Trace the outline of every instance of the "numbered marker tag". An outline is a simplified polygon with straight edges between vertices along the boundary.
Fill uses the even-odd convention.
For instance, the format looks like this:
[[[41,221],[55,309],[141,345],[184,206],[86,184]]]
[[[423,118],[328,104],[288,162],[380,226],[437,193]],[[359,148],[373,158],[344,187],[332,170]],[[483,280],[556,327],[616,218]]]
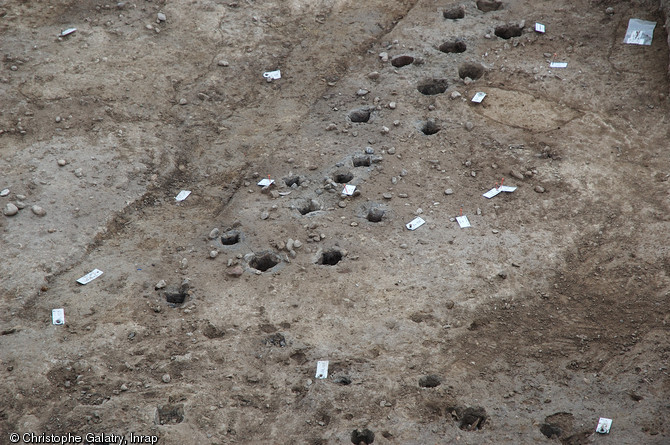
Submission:
[[[550,64],[550,68],[567,68],[568,64],[567,62],[551,62]]]
[[[268,186],[274,183],[275,181],[271,179],[267,178],[266,178],[262,180],[256,185],[264,187],[267,186]]]
[[[535,23],[535,31],[539,33],[545,33],[545,25],[540,23]]]
[[[350,185],[345,185],[343,191],[342,189],[342,194],[345,195],[352,196],[356,188],[356,186]]]
[[[421,217],[417,217],[414,219],[406,224],[407,229],[412,230],[412,231],[425,224],[425,219],[424,221]]]
[[[605,434],[609,433],[611,427],[612,421],[612,419],[604,418],[599,418],[599,421],[597,426],[596,431],[597,432],[601,434]]]
[[[316,371],[315,378],[320,379],[326,379],[328,375],[328,367],[329,361],[318,361],[317,363],[317,367]]]
[[[472,102],[479,103],[481,103],[486,96],[486,93],[482,92],[477,92],[472,99]]]
[[[55,325],[64,325],[65,321],[64,314],[64,309],[60,308],[58,309],[52,309],[52,323]]]
[[[468,216],[458,216],[460,217],[456,217],[456,219],[461,229],[462,228],[466,228],[471,227],[471,225],[467,217]]]
[[[503,191],[499,188],[495,188],[495,187],[482,195],[486,198],[490,199],[496,196]]]
[[[90,282],[102,275],[103,273],[101,270],[95,269],[94,270],[85,275],[77,280],[75,281],[81,285],[85,285]]]
[[[184,201],[191,193],[192,192],[187,190],[183,190],[179,192],[179,193],[175,198],[176,201],[179,202]]]
[[[281,79],[281,72],[280,70],[276,70],[274,71],[264,72],[263,75],[264,78],[274,80]]]
[[[77,28],[70,28],[61,32],[60,35],[62,37],[64,37],[73,33],[77,31]]]
[[[504,185],[499,187],[499,191],[502,192],[513,192],[518,188],[515,186],[504,186]]]

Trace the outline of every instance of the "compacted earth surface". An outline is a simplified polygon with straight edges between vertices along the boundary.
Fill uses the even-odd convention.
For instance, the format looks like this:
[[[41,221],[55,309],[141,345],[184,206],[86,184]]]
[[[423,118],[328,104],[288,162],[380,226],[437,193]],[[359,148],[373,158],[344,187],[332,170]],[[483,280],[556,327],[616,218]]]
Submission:
[[[85,443],[129,443],[138,437],[163,444],[371,444],[666,444],[670,442],[670,195],[668,52],[665,18],[658,1],[568,0],[439,1],[429,0],[216,0],[188,1],[8,0],[0,2],[0,383],[0,443],[33,443],[69,434]],[[651,45],[623,44],[630,17],[657,23]],[[609,435],[595,432],[600,417],[613,419]],[[104,273],[83,286],[76,281],[96,268]],[[501,185],[515,188],[487,199],[482,194]],[[64,309],[64,324],[53,324],[52,309]],[[317,376],[318,361],[328,361],[328,375]],[[268,80],[263,73],[278,70],[282,78]],[[192,192],[182,202],[174,199],[183,189]],[[487,95],[479,104],[471,100],[478,91]],[[459,228],[461,214],[472,226]]]

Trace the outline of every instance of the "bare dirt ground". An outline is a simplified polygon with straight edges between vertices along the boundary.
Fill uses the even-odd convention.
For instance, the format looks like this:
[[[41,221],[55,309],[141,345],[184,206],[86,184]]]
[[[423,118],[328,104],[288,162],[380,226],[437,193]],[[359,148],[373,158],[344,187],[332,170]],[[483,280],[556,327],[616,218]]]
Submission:
[[[472,1],[462,2],[464,18],[448,20],[442,13],[458,3],[392,0],[125,2],[8,0],[0,3],[0,189],[10,189],[0,202],[24,207],[14,216],[0,216],[0,374],[0,443],[9,443],[11,433],[76,434],[155,435],[161,444],[285,443],[666,444],[670,441],[669,300],[670,291],[667,36],[657,1],[504,0],[500,10],[483,12]],[[651,47],[622,44],[629,17],[658,22]],[[502,180],[518,190],[487,199],[481,195]],[[614,419],[609,436],[594,433],[599,416]],[[105,274],[83,287],[75,280],[96,267]],[[519,36],[497,37],[496,27],[508,24],[511,33],[524,20]],[[329,360],[328,379],[315,379],[316,362]],[[65,326],[52,325],[53,308],[65,309]],[[473,226],[462,230],[453,219],[463,211]],[[278,186],[264,191],[255,183],[269,175]],[[411,232],[404,225],[418,215],[427,223]],[[261,74],[278,68],[283,78],[268,83]],[[341,196],[344,183],[358,186],[356,196]],[[478,90],[488,94],[480,105],[469,101]],[[552,58],[569,63],[566,69],[550,69]],[[183,203],[174,200],[180,189],[193,191]],[[533,32],[535,21],[547,25],[545,35]],[[60,39],[59,32],[72,26],[78,31]]]

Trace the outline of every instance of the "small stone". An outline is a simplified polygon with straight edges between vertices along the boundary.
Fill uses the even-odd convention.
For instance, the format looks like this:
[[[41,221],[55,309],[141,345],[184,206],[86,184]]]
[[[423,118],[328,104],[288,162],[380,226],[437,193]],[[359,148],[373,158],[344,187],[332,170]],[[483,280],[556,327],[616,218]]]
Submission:
[[[186,269],[188,266],[188,262],[187,258],[183,258],[180,263],[180,268],[182,269]]]
[[[346,201],[340,201],[339,200],[338,205],[340,208],[345,208],[347,205]]]
[[[409,173],[408,172],[406,169],[402,169],[400,173],[400,176],[404,177],[405,176]]]
[[[451,99],[456,99],[461,97],[462,96],[460,92],[456,91],[452,91],[451,95],[450,96]]]
[[[19,70],[17,69],[19,68],[15,65],[12,65],[10,68],[10,70],[15,71]]]
[[[185,98],[181,98],[179,101],[179,104],[182,105],[186,105],[188,102]]]
[[[398,181],[397,176],[396,178],[395,176],[391,178],[392,185],[393,183],[394,185],[397,184]]]
[[[358,90],[356,94],[358,95],[356,96],[364,96],[368,94],[369,92],[370,91],[362,88]]]
[[[398,120],[394,120],[393,123],[393,125],[397,127],[398,126],[399,126],[401,122]]]
[[[538,193],[543,193],[545,192],[545,188],[539,185],[538,185],[533,189]]]
[[[524,176],[519,172],[515,170],[510,170],[510,175],[516,179],[521,180],[525,179],[524,178]]]
[[[396,109],[397,105],[396,102],[390,102],[388,106],[390,110],[391,109]]]
[[[300,240],[295,240],[294,243],[294,247],[295,249],[299,249],[303,244]]]
[[[57,123],[60,123],[62,120],[63,119],[59,116],[58,115],[55,119],[56,124]]]
[[[267,220],[269,217],[269,212],[267,211],[263,211],[260,216],[261,220]]]
[[[398,197],[403,198],[408,198],[408,194],[404,193],[400,193],[399,192]]]
[[[156,290],[165,288],[167,284],[165,280],[160,280],[155,286],[155,288]]]
[[[396,153],[396,151],[395,147],[390,147],[387,151],[387,153],[392,155]]]
[[[389,58],[389,57],[387,52],[382,52],[378,54],[382,62],[388,62]]]
[[[384,126],[380,130],[382,134],[388,134],[390,130],[388,127]]]
[[[365,153],[368,154],[374,154],[374,149],[371,147],[369,146],[365,148]]]
[[[122,384],[120,388],[121,391],[127,391],[128,389],[127,385],[126,384]]]
[[[171,378],[169,374],[164,374],[162,377],[162,381],[165,383],[169,383],[171,380]]]
[[[497,272],[499,273],[497,274],[500,278],[505,279],[507,278],[507,272],[505,271],[499,271],[501,272]]]
[[[166,20],[166,15],[164,13],[160,12],[158,13],[157,14],[157,22],[165,22]]]
[[[26,206],[26,204],[24,202],[20,201],[16,201],[15,204],[16,207],[20,210],[24,209]]]
[[[242,267],[239,265],[236,266],[228,270],[227,273],[230,276],[234,277],[238,277],[242,275],[244,271]]]
[[[499,232],[500,231],[496,229],[492,229],[492,233],[494,234],[498,234]]]
[[[447,189],[444,191],[445,195],[451,195],[453,194],[453,190],[449,188],[450,189]]]
[[[605,13],[609,15],[613,15],[614,13],[615,12],[613,7],[608,7],[607,9],[606,7]]]
[[[405,243],[402,243],[398,246],[402,249],[405,249],[409,246]]]
[[[64,159],[59,159],[57,162],[58,166],[62,167],[66,165],[67,165],[67,161]]]
[[[476,171],[471,171],[471,175],[472,177],[476,177]]]
[[[9,195],[10,191],[9,189],[2,189],[4,190],[0,191],[0,197],[4,197],[8,195]]]
[[[455,304],[453,300],[447,300],[445,304],[446,308],[449,309],[453,309],[453,308]]]
[[[337,130],[337,125],[333,123],[331,123],[324,129],[327,131],[332,131]]]
[[[491,34],[487,33],[484,37],[487,39],[491,39],[492,38]]]
[[[209,252],[209,257],[213,259],[217,257],[219,253],[219,251],[217,250],[213,250]]]
[[[354,221],[355,222],[351,222],[350,226],[355,227],[359,226],[358,225],[358,223]]]
[[[376,80],[379,79],[380,75],[380,73],[376,71],[374,71],[369,73],[368,73],[367,77],[372,80]]]
[[[3,214],[6,216],[13,216],[17,214],[19,210],[17,206],[12,203],[7,203],[5,207],[3,209]]]
[[[463,83],[466,85],[469,85],[474,82],[473,81],[470,77],[466,77],[463,79]]]
[[[227,67],[229,66],[229,62],[226,60],[219,60],[217,63],[218,65],[223,67]]]
[[[291,238],[289,238],[286,243],[285,247],[287,251],[289,251],[293,250],[294,245],[295,241]]]
[[[31,208],[32,212],[37,216],[42,217],[46,215],[46,210],[40,206],[36,205],[33,205]]]
[[[26,198],[26,196],[22,194],[17,194],[16,197],[16,199],[21,200],[25,200]]]
[[[78,168],[74,170],[74,175],[79,178],[83,177],[84,176],[82,168]]]
[[[546,52],[542,54],[544,55],[543,56],[546,58],[550,58],[552,57],[552,53]]]
[[[477,208],[476,211],[476,215],[480,216],[482,215],[482,211],[481,208]]]
[[[465,127],[467,131],[472,131],[474,127],[474,124],[472,122],[468,121],[465,123]]]
[[[219,229],[217,228],[215,228],[211,230],[208,236],[209,238],[210,239],[214,239],[218,237],[220,233]]]
[[[387,192],[388,193],[383,193],[383,198],[389,200],[393,198],[392,194]]]

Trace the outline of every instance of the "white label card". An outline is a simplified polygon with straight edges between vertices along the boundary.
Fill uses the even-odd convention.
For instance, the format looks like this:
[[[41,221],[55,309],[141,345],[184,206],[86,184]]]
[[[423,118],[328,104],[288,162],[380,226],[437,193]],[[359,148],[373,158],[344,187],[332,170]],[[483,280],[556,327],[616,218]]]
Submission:
[[[551,62],[550,64],[550,68],[567,68],[568,64],[567,62]]]
[[[412,231],[425,224],[425,220],[424,220],[420,217],[418,217],[406,224],[407,229],[412,230]]]
[[[274,80],[281,79],[281,71],[279,70],[275,70],[277,71],[272,71],[263,73],[263,77],[264,77],[267,79],[272,79]]]
[[[61,32],[60,36],[63,37],[73,33],[77,31],[77,28],[70,28]]]
[[[356,186],[350,185],[345,185],[342,191],[342,194],[345,195],[352,196],[356,188]]]
[[[191,193],[192,192],[187,190],[183,190],[179,192],[179,193],[175,198],[176,201],[179,202],[184,201]]]
[[[535,31],[539,33],[545,33],[545,25],[540,23],[536,23],[535,26]]]
[[[597,426],[596,431],[597,432],[601,434],[605,434],[609,433],[611,427],[612,421],[612,419],[604,418],[600,418]]]
[[[496,196],[503,191],[499,189],[501,188],[496,188],[494,187],[484,194],[482,195],[486,198],[490,199]]]
[[[317,367],[316,371],[315,378],[320,379],[326,379],[328,375],[328,367],[329,361],[318,361],[317,363]]]
[[[85,275],[77,280],[76,279],[77,283],[84,285],[92,281],[102,275],[103,273],[101,270],[95,269],[94,270]]]
[[[472,99],[472,102],[479,103],[481,103],[486,96],[486,93],[482,92],[477,92]]]
[[[266,178],[262,180],[256,185],[264,187],[267,186],[268,186],[274,183],[275,181],[276,180]]]
[[[462,216],[456,217],[456,219],[461,229],[462,228],[466,228],[471,227],[471,225],[466,215]]]
[[[501,186],[500,185],[499,190],[502,192],[513,192],[518,188],[515,186],[503,186],[505,185]]]
[[[52,323],[55,325],[64,325],[65,321],[64,314],[64,309],[60,308],[58,309],[52,309]]]

